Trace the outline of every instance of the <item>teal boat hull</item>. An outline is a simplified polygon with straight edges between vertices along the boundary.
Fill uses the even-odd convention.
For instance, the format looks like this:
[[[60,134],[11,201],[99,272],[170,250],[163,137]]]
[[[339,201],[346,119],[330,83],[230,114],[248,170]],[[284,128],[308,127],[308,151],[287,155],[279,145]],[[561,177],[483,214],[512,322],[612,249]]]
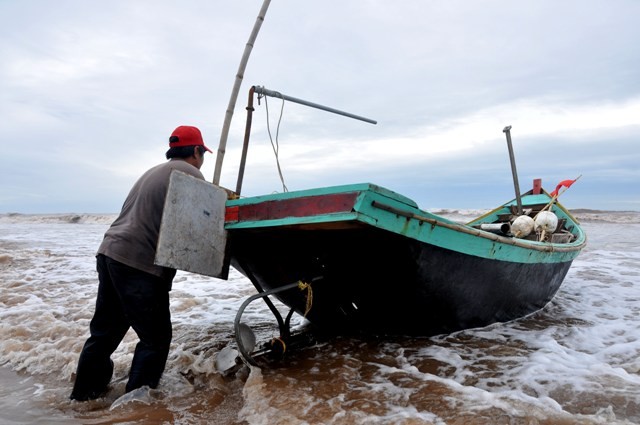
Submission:
[[[512,210],[513,200],[466,226],[421,210],[413,201],[386,189],[370,184],[357,184],[228,201],[226,228],[229,232],[231,264],[251,280],[259,291],[271,290],[294,282],[312,283],[312,300],[308,290],[293,289],[277,294],[280,301],[308,319],[313,326],[332,334],[422,335],[428,336],[512,320],[531,313],[545,306],[558,291],[574,259],[586,243],[586,238],[575,219],[558,204],[553,207],[573,240],[563,244],[522,240],[478,230],[477,224],[492,222]],[[542,205],[551,199],[545,194],[523,196],[524,207]]]

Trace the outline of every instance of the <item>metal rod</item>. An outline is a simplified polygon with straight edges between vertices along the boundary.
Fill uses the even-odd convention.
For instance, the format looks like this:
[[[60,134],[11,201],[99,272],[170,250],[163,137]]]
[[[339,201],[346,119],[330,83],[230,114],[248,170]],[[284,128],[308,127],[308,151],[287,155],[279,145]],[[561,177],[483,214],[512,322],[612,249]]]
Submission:
[[[252,87],[249,92],[248,104],[246,108],[247,112],[247,116],[245,128],[245,132],[241,157],[241,161],[239,171],[236,188],[236,195],[240,197],[246,162],[249,142],[251,130],[252,120],[252,114],[254,110],[253,105],[254,87]]]
[[[242,344],[240,326],[240,322],[243,312],[250,303],[259,298],[263,298],[298,286],[299,282],[295,282],[287,285],[258,293],[251,296],[243,302],[236,315],[234,322],[234,328],[237,345],[242,357],[252,365],[257,366],[257,364],[250,354]],[[284,326],[279,312],[276,317],[278,320],[281,334]],[[268,298],[264,299],[268,301]]]
[[[299,286],[300,281],[295,282],[268,290],[260,292],[251,296],[244,301],[237,312],[234,322],[234,328],[236,341],[239,350],[243,358],[252,365],[257,366],[257,364],[251,355],[244,346],[241,339],[241,331],[240,327],[242,314],[248,305],[255,300],[261,298],[270,302],[268,296],[292,289]],[[293,310],[290,311],[286,321],[284,323],[280,314],[276,308],[274,314],[278,322],[281,336],[286,339],[291,336],[289,327],[291,314]],[[318,276],[310,280],[313,284],[324,277]]]
[[[263,299],[274,316],[276,318],[280,332],[282,333],[285,328],[285,324],[279,311],[278,310],[268,297],[264,297]],[[247,272],[247,276],[254,286],[258,293],[262,293],[265,292],[260,285],[255,277],[252,272]],[[239,261],[240,268],[246,271],[251,270],[245,266],[245,264]]]
[[[508,147],[511,166],[515,192],[517,205],[517,209],[518,215],[522,215],[523,211],[518,179],[515,161],[514,151],[513,150],[510,132],[512,126],[507,126],[502,130],[506,135],[507,143]]]
[[[279,92],[270,90],[260,86],[255,86],[254,90],[256,94],[273,97],[282,99],[296,103],[322,110],[340,115],[359,120],[373,124],[377,124],[377,121],[367,118],[342,111],[336,109],[300,99],[279,93]]]

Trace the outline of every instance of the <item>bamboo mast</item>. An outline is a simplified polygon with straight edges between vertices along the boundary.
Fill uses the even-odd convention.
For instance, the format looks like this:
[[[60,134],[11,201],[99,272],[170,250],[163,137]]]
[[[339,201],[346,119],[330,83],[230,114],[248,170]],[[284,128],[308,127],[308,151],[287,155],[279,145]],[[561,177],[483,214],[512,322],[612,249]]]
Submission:
[[[240,63],[226,112],[219,144],[214,172],[213,183],[217,185],[219,184],[223,159],[225,154],[228,135],[238,95],[249,57],[270,3],[270,0],[264,0],[260,11],[253,28],[241,59]]]

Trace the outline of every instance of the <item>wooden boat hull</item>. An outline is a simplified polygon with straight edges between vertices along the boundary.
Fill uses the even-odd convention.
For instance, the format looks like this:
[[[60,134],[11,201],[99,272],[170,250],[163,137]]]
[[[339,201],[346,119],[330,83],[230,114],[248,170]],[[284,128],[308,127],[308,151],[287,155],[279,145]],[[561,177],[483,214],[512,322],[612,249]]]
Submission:
[[[310,282],[313,277],[323,277],[314,283],[312,307],[307,316],[310,322],[332,333],[350,333],[356,331],[387,334],[433,335],[510,320],[534,312],[548,303],[558,290],[572,262],[529,264],[496,261],[467,255],[416,241],[407,241],[402,237],[379,230],[354,229],[311,233],[301,230],[282,231],[276,237],[264,232],[245,232],[233,235],[233,266],[257,282],[264,291],[299,280]],[[306,307],[306,291],[294,289],[278,295],[281,301],[303,315]]]
[[[481,236],[474,234],[474,230],[418,210],[412,201],[373,185],[334,188],[326,193],[287,194],[261,199],[230,201],[227,208],[231,216],[227,223],[232,264],[261,290],[270,290],[296,281],[313,282],[311,308],[305,315],[312,325],[332,334],[346,334],[361,332],[377,334],[432,335],[512,320],[540,309],[552,299],[584,242],[584,236],[578,228],[573,228],[579,240],[570,247],[547,249],[535,241],[536,249],[529,248],[526,243],[516,247],[509,239],[480,232]],[[278,294],[281,301],[303,316],[308,306],[308,291],[295,288]]]

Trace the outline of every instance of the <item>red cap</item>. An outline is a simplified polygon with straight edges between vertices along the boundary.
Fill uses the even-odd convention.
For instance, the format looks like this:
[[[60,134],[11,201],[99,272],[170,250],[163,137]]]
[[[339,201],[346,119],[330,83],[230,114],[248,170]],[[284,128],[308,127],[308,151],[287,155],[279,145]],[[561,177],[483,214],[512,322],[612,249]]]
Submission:
[[[191,146],[203,146],[205,150],[212,153],[212,151],[204,144],[202,136],[200,131],[197,127],[189,126],[179,126],[174,130],[169,139],[169,144],[170,148],[176,147]]]

